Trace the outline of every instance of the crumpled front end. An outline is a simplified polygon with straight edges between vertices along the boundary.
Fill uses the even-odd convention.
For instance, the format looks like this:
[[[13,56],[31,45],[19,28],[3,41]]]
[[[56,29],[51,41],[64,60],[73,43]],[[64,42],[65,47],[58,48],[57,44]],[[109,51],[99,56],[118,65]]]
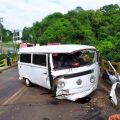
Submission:
[[[97,82],[95,76],[93,75],[93,71],[91,70],[91,73],[87,73],[90,72],[90,70],[86,72],[86,75],[80,76],[78,75],[77,77],[73,77],[70,75],[71,78],[68,77],[70,76],[65,77],[67,76],[62,77],[58,80],[56,84],[57,84],[56,93],[56,98],[61,99],[67,99],[72,101],[76,101],[77,99],[85,97],[92,93],[97,87]]]
[[[60,89],[62,90],[58,89],[56,94],[57,94],[56,98],[61,99],[67,99],[72,101],[76,101],[77,99],[86,97],[87,96],[93,92],[97,87],[96,85],[93,86],[89,89],[88,90],[74,93],[69,93],[72,91],[68,90]],[[77,90],[79,91],[79,89]]]

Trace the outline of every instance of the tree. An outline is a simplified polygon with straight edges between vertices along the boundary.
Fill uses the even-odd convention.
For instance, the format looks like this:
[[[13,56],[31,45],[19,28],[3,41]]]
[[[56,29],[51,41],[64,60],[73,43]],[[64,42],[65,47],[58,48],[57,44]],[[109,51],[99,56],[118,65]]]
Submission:
[[[29,33],[30,29],[30,28],[25,27],[22,32],[22,40],[24,41],[28,41],[29,40],[29,36],[30,32]]]
[[[58,42],[66,44],[82,44],[93,45],[99,49],[104,60],[105,59],[106,59],[118,61],[120,60],[120,55],[118,54],[120,49],[119,47],[120,39],[120,14],[119,16],[120,11],[120,7],[116,4],[115,5],[111,4],[112,5],[106,5],[95,11],[96,10],[84,10],[80,7],[75,8],[74,10],[68,11],[68,13],[64,14],[64,15],[60,13],[54,13],[47,16],[41,21],[38,21],[34,23],[32,27],[23,29],[23,36],[24,40],[27,40],[31,42],[36,42],[41,44],[46,44],[49,42]]]
[[[56,21],[48,27],[48,28],[44,33],[39,39],[40,45],[42,43],[43,44],[47,44],[49,42],[55,42],[66,43],[67,39],[68,40],[70,32],[72,28],[70,22],[67,20],[63,18],[60,19]]]
[[[116,14],[114,13],[119,12],[120,8],[117,4],[112,5],[114,4],[109,4],[111,5],[107,5],[100,8],[100,11],[102,11],[104,15]]]
[[[106,59],[107,60],[112,60],[112,58],[108,55],[111,53],[111,49],[115,48],[114,47],[113,44],[109,41],[105,40],[105,41],[98,42],[100,43],[96,46],[97,48],[100,52],[102,56],[102,58]]]
[[[1,26],[2,38],[3,41],[1,42],[5,42],[12,41],[13,34],[12,33],[10,30],[5,29],[3,25],[1,23]]]

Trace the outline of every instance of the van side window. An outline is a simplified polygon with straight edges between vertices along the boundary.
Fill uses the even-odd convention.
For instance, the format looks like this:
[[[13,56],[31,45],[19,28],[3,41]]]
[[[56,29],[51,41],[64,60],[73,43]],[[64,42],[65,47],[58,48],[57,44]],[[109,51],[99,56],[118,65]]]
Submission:
[[[46,55],[34,54],[33,55],[33,64],[44,66],[46,66]]]
[[[31,63],[31,54],[20,54],[20,62]]]

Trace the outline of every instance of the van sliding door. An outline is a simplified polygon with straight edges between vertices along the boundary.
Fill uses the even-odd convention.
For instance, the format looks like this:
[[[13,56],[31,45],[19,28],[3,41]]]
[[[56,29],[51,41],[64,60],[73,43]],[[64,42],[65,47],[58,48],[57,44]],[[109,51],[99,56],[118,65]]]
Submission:
[[[50,89],[50,84],[49,80],[48,67],[47,62],[48,64],[47,60],[48,62],[48,55],[46,54],[33,54],[32,67],[33,65],[32,69],[33,73],[33,79],[35,83],[43,87]]]

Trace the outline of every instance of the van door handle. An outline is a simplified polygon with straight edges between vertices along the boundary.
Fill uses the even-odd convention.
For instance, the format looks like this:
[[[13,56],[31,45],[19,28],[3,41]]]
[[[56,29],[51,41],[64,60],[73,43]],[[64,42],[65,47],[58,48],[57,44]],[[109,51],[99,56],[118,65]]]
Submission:
[[[48,73],[44,73],[42,74],[46,74]]]

